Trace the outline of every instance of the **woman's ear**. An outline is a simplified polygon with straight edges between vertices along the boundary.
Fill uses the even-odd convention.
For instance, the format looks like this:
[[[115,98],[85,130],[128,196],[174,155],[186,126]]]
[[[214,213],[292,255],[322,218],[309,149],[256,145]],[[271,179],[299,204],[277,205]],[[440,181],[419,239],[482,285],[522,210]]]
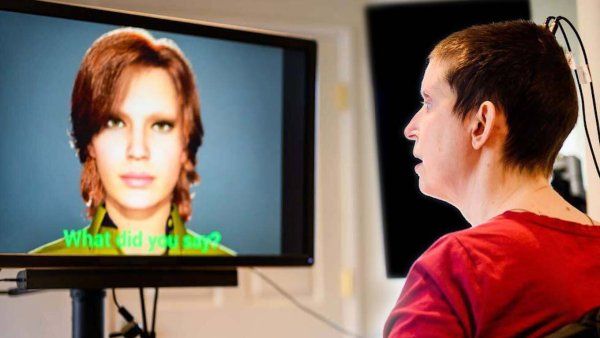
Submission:
[[[498,113],[499,115],[498,107],[489,101],[484,101],[479,107],[478,111],[474,114],[470,124],[470,134],[473,148],[477,150],[482,148],[485,143],[490,139],[492,131],[498,122]]]

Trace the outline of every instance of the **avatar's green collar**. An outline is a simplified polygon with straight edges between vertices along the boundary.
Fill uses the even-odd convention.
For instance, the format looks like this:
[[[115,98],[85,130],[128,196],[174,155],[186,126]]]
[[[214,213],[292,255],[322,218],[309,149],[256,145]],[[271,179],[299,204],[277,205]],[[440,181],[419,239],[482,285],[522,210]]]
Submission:
[[[172,205],[170,213],[170,217],[168,222],[167,227],[173,227],[173,233],[178,236],[181,237],[186,234],[186,230],[180,216],[176,205]],[[88,233],[92,235],[98,234],[105,218],[107,215],[107,211],[103,204],[99,205],[92,221],[88,229]]]

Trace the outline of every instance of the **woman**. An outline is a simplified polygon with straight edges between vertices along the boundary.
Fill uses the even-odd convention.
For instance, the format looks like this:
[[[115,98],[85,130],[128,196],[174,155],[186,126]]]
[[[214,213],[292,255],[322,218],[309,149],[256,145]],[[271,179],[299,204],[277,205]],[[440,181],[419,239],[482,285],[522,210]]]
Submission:
[[[72,254],[157,254],[179,255],[183,254],[236,255],[233,251],[219,244],[221,238],[217,231],[203,237],[186,229],[184,223],[192,216],[190,186],[200,180],[195,170],[196,152],[202,141],[203,129],[200,117],[199,101],[191,68],[181,51],[172,41],[164,39],[155,40],[148,32],[140,29],[123,28],[109,32],[95,41],[84,57],[76,78],[72,94],[71,120],[74,145],[82,166],[81,193],[92,222],[86,229],[77,231],[64,231],[63,238],[35,249],[31,253]]]
[[[578,106],[575,85],[564,53],[551,32],[529,21],[510,21],[471,27],[452,34],[437,44],[431,53],[421,85],[423,104],[403,131],[406,138],[414,142],[413,155],[421,162],[415,167],[420,192],[456,206],[473,227],[448,234],[439,239],[414,262],[397,302],[384,327],[384,337],[544,337],[564,326],[578,321],[600,304],[600,224],[572,206],[555,191],[550,183],[554,162],[565,140],[577,122]]]

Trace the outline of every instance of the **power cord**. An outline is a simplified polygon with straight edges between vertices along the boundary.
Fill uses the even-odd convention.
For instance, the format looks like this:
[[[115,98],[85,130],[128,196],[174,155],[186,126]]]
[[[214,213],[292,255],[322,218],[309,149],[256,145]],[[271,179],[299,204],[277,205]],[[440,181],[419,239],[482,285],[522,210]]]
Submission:
[[[143,324],[144,331],[146,332],[148,328],[147,322],[145,300],[143,289],[143,288],[140,287],[139,289],[140,301]]]
[[[155,289],[153,307],[152,323],[151,334],[150,332],[151,338],[154,338],[155,336],[155,329],[156,319],[157,305],[158,299],[159,289],[157,286]]]
[[[301,303],[294,297],[290,294],[281,288],[278,284],[268,277],[255,267],[250,267],[251,270],[263,280],[270,285],[283,296],[291,302],[300,309],[305,312],[322,322],[334,329],[346,335],[359,338],[363,338],[362,335],[354,332],[345,328],[339,324],[327,318],[323,315],[309,308]]]
[[[150,332],[147,331],[148,325],[147,327],[146,310],[144,292],[143,288],[139,288],[141,304],[142,315],[143,321],[144,332],[147,338],[155,338],[156,334],[155,335],[156,312],[158,299],[158,295],[159,291],[158,287],[155,287],[153,306],[152,319],[152,326]],[[144,337],[144,335],[141,336]]]
[[[0,295],[15,296],[19,296],[27,294],[40,292],[43,291],[47,291],[43,289],[27,289],[11,288],[13,289],[4,290],[0,290]]]
[[[112,292],[113,300],[118,311],[127,323],[122,328],[120,332],[115,332],[110,334],[109,337],[121,337],[132,338],[140,336],[142,338],[155,338],[156,336],[155,332],[156,312],[158,297],[158,288],[155,288],[154,300],[152,318],[152,327],[150,332],[147,331],[148,328],[146,318],[144,294],[143,288],[139,288],[142,315],[143,319],[143,329],[139,327],[139,325],[129,311],[118,302],[115,289],[112,287]]]
[[[0,295],[14,296],[18,296],[26,294],[28,294],[36,292],[43,291],[42,289],[24,289],[20,288],[16,287],[18,288],[13,288],[5,290],[0,290]],[[26,280],[22,278],[1,278],[0,282],[14,282],[18,283],[21,282],[25,282]]]
[[[124,337],[131,338],[136,337],[142,334],[143,332],[139,326],[135,321],[133,317],[130,312],[117,301],[116,292],[114,288],[112,288],[112,294],[114,303],[117,308],[120,315],[124,318],[127,323],[121,328],[120,332],[116,332],[110,333],[109,338],[117,337]]]

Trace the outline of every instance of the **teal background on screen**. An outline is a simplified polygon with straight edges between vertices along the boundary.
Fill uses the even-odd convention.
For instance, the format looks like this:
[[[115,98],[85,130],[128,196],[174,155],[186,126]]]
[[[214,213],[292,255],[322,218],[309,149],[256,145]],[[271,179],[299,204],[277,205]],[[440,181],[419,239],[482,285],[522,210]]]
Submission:
[[[3,130],[0,134],[0,253],[22,253],[61,237],[63,229],[77,229],[89,224],[84,216],[85,207],[79,193],[80,164],[70,144],[70,97],[75,76],[85,52],[98,37],[118,26],[0,11],[0,125]],[[223,234],[222,243],[241,254],[279,254],[281,237],[282,115],[283,49],[149,30],[155,38],[169,38],[176,42],[192,65],[196,78],[201,104],[201,115],[205,130],[203,144],[199,150],[197,170],[203,179],[194,189],[193,216],[187,227],[202,234],[217,230]]]

